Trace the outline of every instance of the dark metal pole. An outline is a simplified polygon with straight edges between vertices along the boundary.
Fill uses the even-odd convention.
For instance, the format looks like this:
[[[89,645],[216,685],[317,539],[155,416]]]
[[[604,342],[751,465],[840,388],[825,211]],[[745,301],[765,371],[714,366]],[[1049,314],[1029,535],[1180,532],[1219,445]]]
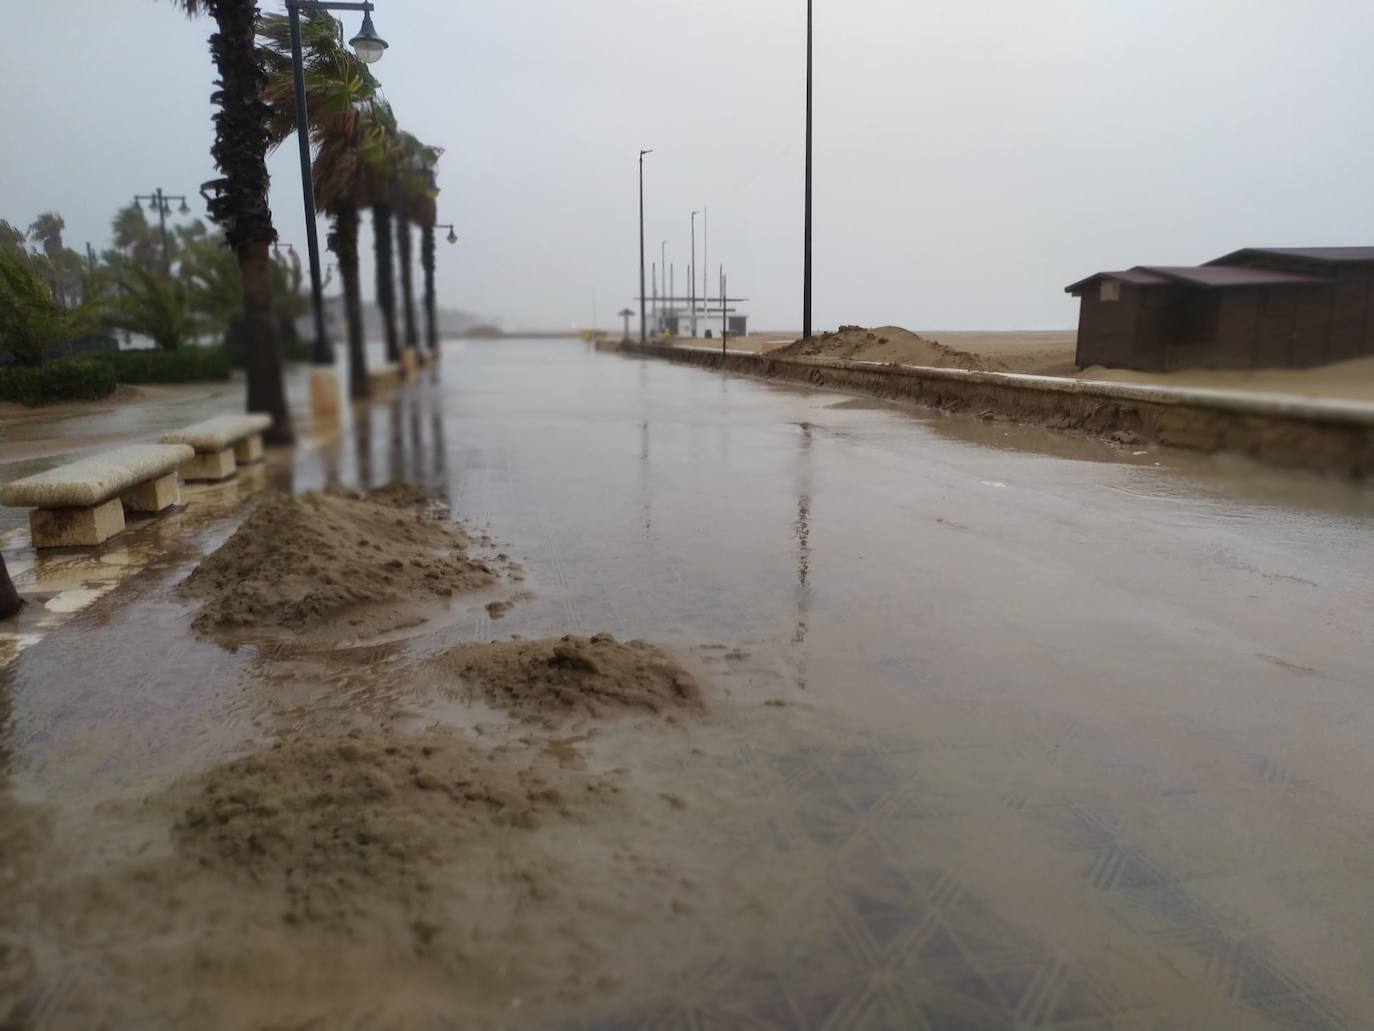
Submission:
[[[164,264],[164,274],[170,277],[170,259],[168,239],[165,222],[165,201],[162,188],[158,187],[155,194],[159,213],[161,239]]]
[[[691,263],[688,270],[689,274],[689,295],[691,336],[695,338],[697,329],[696,282],[695,247],[695,218],[699,212],[693,210],[691,220]]]
[[[312,362],[317,365],[332,365],[334,361],[333,349],[325,333],[324,305],[312,175],[312,168],[299,15],[299,8],[292,2],[288,7],[291,43],[298,141],[299,145],[308,254],[311,277],[312,303],[315,327],[315,339],[312,351]]]
[[[726,278],[722,265],[720,269],[720,280],[722,315],[721,337],[722,343],[722,357],[724,358],[726,354],[726,343],[728,332],[727,304]]]
[[[804,339],[811,337],[812,333],[812,122],[813,0],[807,0],[806,110],[805,151],[805,184],[803,326],[802,334]]]
[[[645,154],[650,151],[641,150],[639,154],[639,214],[640,254],[639,273],[640,287],[639,291],[640,309],[640,342],[642,346],[647,343],[647,332],[645,302],[645,248],[644,225],[644,190],[643,161]]]

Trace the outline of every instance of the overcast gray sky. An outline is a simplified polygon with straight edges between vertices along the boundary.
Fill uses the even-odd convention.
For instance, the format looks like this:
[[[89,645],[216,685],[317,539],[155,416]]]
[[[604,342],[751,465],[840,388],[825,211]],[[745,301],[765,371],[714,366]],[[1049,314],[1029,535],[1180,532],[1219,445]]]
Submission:
[[[1048,328],[1073,325],[1077,315],[1062,286],[1102,267],[1203,261],[1240,246],[1374,244],[1374,9],[1367,0],[816,0],[816,324],[892,322],[914,328]],[[440,249],[440,302],[501,319],[508,327],[588,325],[596,293],[603,326],[637,291],[636,150],[647,146],[648,252],[665,239],[683,285],[691,209],[710,208],[710,274],[721,262],[761,328],[800,325],[804,0],[377,0],[376,27],[393,45],[377,71],[403,126],[442,146],[440,220],[458,222],[461,244]],[[22,224],[47,208],[66,216],[69,244],[108,246],[110,216],[133,193],[161,187],[190,194],[211,177],[209,20],[186,21],[165,0],[4,0],[0,66],[0,217]],[[304,244],[296,157],[287,147],[272,159],[274,211],[283,240]]]

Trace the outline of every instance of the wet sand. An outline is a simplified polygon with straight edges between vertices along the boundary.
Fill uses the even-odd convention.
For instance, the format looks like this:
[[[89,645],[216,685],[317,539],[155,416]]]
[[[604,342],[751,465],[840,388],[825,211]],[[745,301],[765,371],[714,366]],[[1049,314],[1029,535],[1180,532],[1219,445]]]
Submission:
[[[1374,402],[1374,357],[1307,369],[1208,370],[1202,369],[1167,372],[1142,372],[1093,366],[1080,370],[1075,364],[1076,330],[979,331],[921,330],[913,332],[890,326],[839,333],[808,352],[815,354],[940,367],[954,367],[1116,382],[1284,394]],[[730,348],[767,353],[788,351],[800,334],[759,333],[730,339]]]
[[[19,939],[37,973],[13,959],[34,1024],[61,1027],[218,1013],[225,1024],[474,1022],[593,1027],[691,1023],[761,1026],[1337,1027],[1368,1023],[1374,895],[1363,873],[1374,836],[1374,759],[1368,685],[1374,498],[1367,490],[1226,461],[1127,452],[1042,431],[920,413],[547,343],[455,347],[430,382],[348,424],[337,444],[295,462],[287,488],[378,487],[399,476],[440,492],[454,511],[522,564],[529,594],[493,623],[483,592],[449,600],[421,627],[345,645],[286,640],[228,650],[191,632],[195,610],[176,591],[191,567],[232,533],[239,514],[187,528],[179,551],[107,594],[0,671],[7,878],[0,879],[0,940]],[[535,641],[602,632],[654,641],[701,686],[701,711],[574,711],[551,726],[527,722],[455,685],[444,654],[497,637]],[[226,843],[284,833],[278,817],[314,798],[292,768],[386,794],[382,774],[423,819],[396,832],[383,809],[324,806],[325,826],[414,844],[413,863],[345,867],[345,881],[308,899],[324,920],[290,923],[303,902],[270,857],[255,877],[223,876]],[[257,791],[224,824],[250,832],[224,843],[195,837],[188,813],[228,774]],[[465,776],[501,805],[453,811],[437,797]],[[134,879],[85,896],[77,889],[120,870]],[[571,800],[566,817],[532,796],[553,789]],[[329,844],[286,834],[287,857]],[[180,849],[211,862],[178,879]],[[528,813],[533,827],[496,821],[501,808]],[[602,785],[584,807],[572,786]]]

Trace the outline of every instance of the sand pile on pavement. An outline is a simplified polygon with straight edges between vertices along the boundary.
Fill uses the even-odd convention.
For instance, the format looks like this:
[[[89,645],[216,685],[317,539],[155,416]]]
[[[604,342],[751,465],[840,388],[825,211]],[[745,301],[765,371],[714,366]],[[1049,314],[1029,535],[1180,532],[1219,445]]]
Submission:
[[[607,806],[620,790],[611,780],[569,773],[525,750],[477,748],[455,735],[432,733],[410,738],[353,733],[292,741],[218,767],[192,782],[174,832],[179,851],[199,867],[278,889],[286,922],[353,925],[363,898],[382,898],[401,905],[420,904],[434,886],[435,871],[466,849],[487,846],[517,830],[532,830],[547,820],[584,821]],[[536,895],[541,887],[532,881],[526,887]]]
[[[468,536],[413,487],[398,485],[360,496],[337,493],[274,494],[265,499],[226,543],[200,563],[183,585],[182,592],[203,602],[194,626],[203,632],[284,629],[294,631],[318,629],[331,622],[340,622],[358,632],[381,632],[415,621],[414,604],[488,586],[497,581],[493,566],[467,556]]]
[[[574,636],[546,640],[498,642],[460,646],[431,660],[430,667],[450,689],[466,698],[479,698],[526,722],[551,722],[570,716],[606,717],[630,711],[657,713],[703,709],[702,691],[694,678],[661,650],[642,641],[621,642],[604,632],[589,638]]]
[[[949,347],[898,327],[888,326],[871,329],[855,326],[843,326],[836,332],[826,332],[812,338],[800,340],[769,353],[781,357],[824,357],[947,368],[957,368],[984,371],[1005,371],[1007,367],[1000,361]]]

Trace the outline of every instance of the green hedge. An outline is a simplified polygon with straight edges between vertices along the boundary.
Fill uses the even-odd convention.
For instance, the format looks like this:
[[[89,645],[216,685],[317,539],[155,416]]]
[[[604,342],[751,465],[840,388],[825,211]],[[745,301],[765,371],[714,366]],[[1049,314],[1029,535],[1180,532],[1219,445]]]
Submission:
[[[231,375],[229,359],[223,347],[203,347],[189,346],[176,351],[145,350],[93,352],[85,358],[110,366],[118,382],[130,384],[202,382],[207,381],[227,381]]]
[[[0,368],[0,400],[18,402],[32,406],[67,400],[97,400],[112,394],[118,384],[112,365],[83,358],[60,358],[39,367],[9,366]]]

